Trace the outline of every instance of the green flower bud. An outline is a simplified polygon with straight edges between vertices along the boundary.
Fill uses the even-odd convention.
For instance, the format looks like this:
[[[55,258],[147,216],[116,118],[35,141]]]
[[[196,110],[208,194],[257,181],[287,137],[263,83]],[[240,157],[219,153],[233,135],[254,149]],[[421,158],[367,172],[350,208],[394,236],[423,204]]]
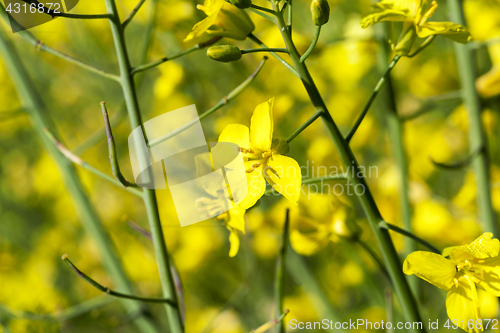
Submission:
[[[230,0],[231,3],[238,8],[241,9],[249,8],[252,4],[252,1],[250,0]]]
[[[272,140],[271,149],[272,150],[278,153],[278,154],[285,155],[289,152],[290,148],[288,142],[282,139],[277,138],[273,138]]]
[[[213,46],[207,49],[207,56],[217,61],[224,62],[229,62],[239,60],[242,56],[241,50],[237,47],[233,45],[216,45],[218,46]]]
[[[312,16],[313,23],[317,26],[321,26],[325,24],[329,21],[330,12],[330,8],[329,4],[327,0],[314,0],[311,2],[311,6],[310,8]]]

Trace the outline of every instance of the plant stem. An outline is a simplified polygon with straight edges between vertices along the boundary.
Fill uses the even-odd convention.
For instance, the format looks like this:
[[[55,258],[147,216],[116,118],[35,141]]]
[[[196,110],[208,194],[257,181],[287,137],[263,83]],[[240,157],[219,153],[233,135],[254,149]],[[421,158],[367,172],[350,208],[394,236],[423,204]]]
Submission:
[[[382,87],[385,85],[386,79],[390,73],[401,57],[399,55],[395,55],[393,59],[389,65],[386,71],[377,84],[369,100],[365,106],[363,110],[357,119],[353,127],[345,139],[348,144],[361,124],[364,118],[368,112],[371,106],[375,100]]]
[[[264,52],[268,52],[283,53],[287,53],[287,50],[284,48],[264,48],[264,47],[262,48],[247,49],[241,50],[242,55],[243,54],[251,53]]]
[[[394,87],[390,73],[386,73],[385,77],[387,88],[382,92],[383,108],[383,113],[387,124],[387,128],[390,146],[397,166],[398,187],[400,214],[403,228],[412,231],[411,215],[412,213],[409,195],[408,170],[408,163],[406,154],[404,149],[403,134],[404,129],[403,122],[399,117],[396,100]],[[384,42],[380,45],[377,61],[379,70],[383,71],[387,66],[387,62],[389,58],[388,44]],[[403,252],[405,256],[416,250],[416,244],[408,239],[404,239],[404,250]],[[418,295],[419,280],[415,275],[408,278],[414,294]],[[379,31],[383,33],[383,26],[379,26]]]
[[[144,4],[146,0],[139,0],[138,4],[137,4],[125,19],[122,24],[124,30],[133,19],[134,17],[141,8],[143,4]]]
[[[146,209],[151,232],[153,239],[153,244],[160,276],[164,299],[165,298],[174,300],[176,305],[166,304],[167,313],[170,329],[172,333],[182,333],[184,329],[180,311],[178,307],[178,303],[170,267],[168,252],[164,237],[158,209],[158,205],[154,190],[148,189],[143,189],[143,198]],[[124,36],[124,32],[121,25],[119,15],[114,0],[105,0],[107,11],[113,14],[110,23],[120,70],[121,84],[127,107],[130,125],[132,130],[138,127],[142,127],[142,123],[138,101],[133,80],[132,70]],[[140,145],[137,145],[140,152]]]
[[[244,81],[212,107],[197,117],[200,119],[195,119],[187,123],[173,131],[167,134],[149,142],[149,146],[152,147],[160,143],[165,141],[189,128],[195,124],[200,120],[202,120],[219,109],[226,105],[244,91],[253,81],[259,73],[264,65],[268,58],[264,57],[255,71]]]
[[[125,178],[121,172],[118,160],[115,143],[110,124],[107,110],[105,102],[101,102],[101,106],[104,123],[105,125],[109,156],[111,164],[112,172],[115,177],[125,188],[130,187],[139,187],[135,183],[131,183]]]
[[[45,128],[45,132],[47,136],[51,142],[60,152],[63,155],[70,161],[81,167],[110,182],[131,193],[142,197],[142,192],[141,190],[128,187],[124,187],[124,185],[112,177],[89,164],[78,156],[73,153],[60,142],[55,138],[54,134],[50,132],[49,128]]]
[[[256,329],[251,330],[249,333],[263,333],[268,331],[268,330],[276,325],[284,325],[283,321],[286,316],[290,311],[286,308],[283,313],[278,317],[268,322]]]
[[[119,288],[129,293],[133,293],[133,288],[125,273],[124,269],[111,240],[94,208],[90,202],[76,171],[72,164],[66,157],[62,155],[45,134],[45,128],[49,128],[55,134],[55,128],[50,118],[45,112],[46,108],[43,102],[21,61],[19,56],[11,44],[6,38],[4,30],[0,28],[0,52],[4,54],[2,58],[18,92],[19,96],[27,110],[33,127],[43,145],[58,166],[65,185],[77,212],[88,232],[96,243],[99,249],[104,266],[108,273],[112,277]],[[155,322],[148,315],[147,309],[140,304],[127,300],[122,300],[123,304],[129,312],[134,314],[141,313],[133,319],[143,333],[159,332]]]
[[[174,304],[176,303],[169,299],[157,298],[148,298],[131,295],[118,292],[115,291],[103,286],[78,269],[69,259],[66,254],[62,256],[62,260],[81,278],[94,287],[99,290],[107,294],[118,298],[122,298],[134,300],[139,301],[157,303],[165,303]]]
[[[300,75],[301,80],[316,111],[323,110],[322,119],[333,141],[341,160],[345,167],[350,166],[355,172],[347,174],[348,179],[354,187],[359,186],[364,189],[363,194],[356,194],[366,214],[376,238],[386,266],[388,271],[404,315],[407,321],[416,322],[422,322],[418,310],[416,303],[401,268],[401,264],[388,230],[379,227],[379,222],[383,221],[380,213],[372,195],[368,187],[354,155],[348,143],[344,138],[330,114],[305,64],[300,62],[300,56],[294,44],[283,19],[283,16],[278,13],[277,18],[277,24],[287,47],[291,58]],[[272,1],[274,9],[279,4],[274,0]]]
[[[438,254],[441,254],[441,251],[426,241],[416,236],[412,233],[392,224],[388,223],[385,223],[389,229],[407,237],[408,237],[418,243],[419,243],[430,250],[431,251]]]
[[[286,67],[296,76],[299,78],[301,78],[300,77],[296,69],[287,62],[280,56],[277,54],[273,52],[269,53]],[[252,33],[247,36],[254,42],[262,47],[267,48],[267,46],[254,35]]]
[[[300,62],[304,62],[309,56],[312,53],[316,46],[319,39],[321,30],[321,26],[317,26],[316,29],[315,35],[313,40],[307,51],[301,56],[300,61]]]
[[[253,9],[265,12],[275,16],[276,14],[277,13],[273,10],[260,6],[252,4],[250,8],[254,8]]]
[[[193,52],[202,49],[215,43],[223,37],[217,36],[207,41],[198,44],[190,48],[180,52],[172,56],[168,57],[164,57],[158,60],[132,68],[132,74],[134,75],[138,73],[158,66],[168,61],[176,59]]]
[[[296,137],[304,130],[308,127],[317,119],[322,116],[323,111],[321,110],[320,110],[316,112],[311,117],[296,130],[285,140],[289,143]]]
[[[286,266],[286,260],[287,250],[289,242],[289,209],[287,209],[285,219],[281,241],[281,246],[276,263],[275,290],[276,303],[275,314],[283,313],[284,309],[285,286]],[[277,333],[285,333],[285,327],[284,322],[280,321],[277,328]]]
[[[479,217],[484,229],[493,233],[494,237],[499,237],[499,230],[492,204],[490,181],[490,161],[487,140],[481,118],[481,105],[480,98],[475,88],[475,83],[477,76],[473,51],[467,45],[454,43],[457,62],[458,72],[464,95],[464,101],[467,111],[469,126],[469,149],[472,152],[482,147],[481,153],[473,160],[472,165],[475,177],[477,192],[477,204],[479,213]],[[459,24],[466,25],[465,19],[462,6],[462,1],[458,0],[448,0],[449,11],[453,21]]]

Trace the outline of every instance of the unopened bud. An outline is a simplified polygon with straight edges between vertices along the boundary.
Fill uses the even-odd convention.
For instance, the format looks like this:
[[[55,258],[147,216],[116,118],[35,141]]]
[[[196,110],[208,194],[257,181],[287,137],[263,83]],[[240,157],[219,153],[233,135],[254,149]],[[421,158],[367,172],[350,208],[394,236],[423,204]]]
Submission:
[[[327,0],[314,0],[311,2],[311,6],[310,8],[312,16],[313,23],[317,26],[321,26],[325,24],[329,21],[330,12],[330,8],[329,4]]]
[[[250,0],[230,0],[231,3],[238,8],[241,9],[249,8],[252,4],[252,1]]]
[[[279,154],[284,155],[288,153],[290,149],[288,142],[282,139],[277,138],[273,138],[272,140],[271,149]]]
[[[402,56],[406,56],[410,53],[411,49],[412,48],[417,37],[416,31],[414,27],[412,25],[410,28],[406,29],[406,30],[396,45],[394,49],[398,55]]]
[[[217,46],[213,46],[207,49],[207,56],[217,61],[224,62],[229,62],[239,60],[242,56],[241,50],[237,47],[233,45],[219,45]]]
[[[359,237],[361,235],[362,231],[359,225],[353,221],[349,218],[345,218],[347,219],[335,219],[332,226],[334,233],[339,236],[342,237],[350,239],[355,239]]]

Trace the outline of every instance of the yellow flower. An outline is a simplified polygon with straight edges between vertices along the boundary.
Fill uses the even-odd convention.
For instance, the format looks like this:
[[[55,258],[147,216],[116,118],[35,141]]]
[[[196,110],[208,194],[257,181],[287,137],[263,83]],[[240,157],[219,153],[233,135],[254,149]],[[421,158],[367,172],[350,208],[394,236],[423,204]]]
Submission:
[[[231,124],[225,127],[218,139],[219,142],[228,142],[237,144],[242,152],[245,163],[248,191],[247,196],[237,205],[245,210],[251,207],[264,195],[266,187],[266,181],[278,192],[287,198],[291,203],[296,204],[300,196],[301,184],[301,171],[297,162],[293,159],[283,155],[282,145],[283,140],[273,139],[273,122],[272,113],[274,98],[268,101],[258,105],[255,109],[251,119],[250,129],[246,126],[238,124]]]
[[[234,6],[223,0],[205,0],[204,5],[198,5],[197,8],[203,11],[208,17],[197,23],[192,30],[184,40],[185,42],[190,41],[199,37],[206,33],[213,36],[218,36],[230,38],[238,40],[243,40],[256,28],[248,15],[245,11]],[[213,30],[209,28],[214,27]]]
[[[500,94],[500,45],[494,45],[489,47],[489,49],[493,65],[491,69],[486,73],[477,79],[476,83],[476,87],[481,96],[488,98]]]
[[[481,317],[479,310],[480,304],[477,292],[477,287],[496,297],[500,297],[500,243],[498,239],[492,239],[492,233],[485,233],[469,244],[446,248],[441,255],[429,252],[419,251],[411,253],[406,259],[403,265],[403,272],[408,275],[414,274],[424,280],[444,290],[449,290],[446,301],[447,314],[452,321],[456,319],[461,328],[463,319],[463,329],[468,332],[481,332],[483,327],[478,324]]]
[[[399,22],[404,22],[403,30],[400,39],[394,49],[401,55],[407,55],[409,52],[417,36],[423,38],[435,35],[441,35],[454,41],[461,43],[467,43],[471,38],[467,28],[461,25],[449,22],[426,22],[434,13],[438,6],[437,1],[432,1],[430,5],[425,10],[424,7],[428,2],[427,0],[383,0],[372,5],[373,12],[364,18],[361,23],[362,28],[366,28],[376,23],[384,21]]]

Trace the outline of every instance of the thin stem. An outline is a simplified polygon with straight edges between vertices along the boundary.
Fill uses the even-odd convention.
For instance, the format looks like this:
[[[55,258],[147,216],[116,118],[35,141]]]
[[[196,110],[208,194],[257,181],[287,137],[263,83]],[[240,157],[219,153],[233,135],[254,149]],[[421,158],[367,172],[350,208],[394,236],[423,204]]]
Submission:
[[[379,267],[382,272],[387,278],[390,283],[392,281],[391,280],[388,272],[382,260],[378,254],[365,242],[360,239],[355,240],[375,262]]]
[[[276,11],[260,6],[253,4],[252,4],[250,8],[252,8],[256,10],[262,11],[270,14],[276,16]]]
[[[46,136],[48,137],[50,141],[59,151],[62,155],[75,164],[112,183],[118,186],[123,189],[124,185],[114,178],[94,167],[73,153],[59,141],[55,137],[50,131],[47,127],[45,131]],[[124,187],[127,191],[138,196],[142,197],[142,191],[138,189],[130,187]]]
[[[66,54],[50,47],[45,44],[37,38],[28,30],[18,31],[19,35],[33,46],[37,48],[38,51],[43,51],[58,57],[68,62],[76,65],[91,72],[98,74],[103,77],[116,81],[120,78],[116,75],[115,75],[94,67],[84,62]],[[8,22],[10,16],[5,10],[4,6],[0,2],[0,14],[5,21]],[[19,26],[15,20],[11,20],[12,24],[14,26]]]
[[[287,47],[289,50],[289,54],[300,75],[301,80],[316,111],[321,110],[325,111],[322,115],[322,119],[331,138],[336,148],[340,158],[345,167],[350,166],[354,172],[347,174],[349,180],[353,186],[361,186],[365,191],[361,194],[356,194],[361,203],[361,205],[366,214],[371,227],[375,235],[385,264],[387,268],[397,296],[406,320],[414,322],[422,322],[418,310],[416,303],[402,270],[400,261],[391,238],[388,231],[378,227],[378,223],[383,220],[379,210],[363,176],[358,163],[348,143],[343,137],[339,129],[330,114],[305,64],[300,62],[300,56],[295,46],[284,21],[282,15],[277,15],[277,24]],[[279,2],[272,0],[275,9]]]
[[[247,49],[241,50],[241,53],[244,54],[250,53],[265,52],[285,53],[288,53],[287,49],[283,48],[255,48],[253,49]]]
[[[22,108],[19,108],[19,109],[12,111],[6,111],[0,112],[0,121],[3,121],[10,120],[19,116],[23,115],[27,115],[27,111]]]
[[[283,320],[290,311],[286,308],[284,311],[279,317],[272,320],[268,322],[256,329],[251,330],[249,333],[262,333],[266,332],[273,327],[279,324],[283,324],[284,326]]]
[[[269,53],[286,67],[296,76],[299,78],[301,78],[300,77],[296,69],[287,62],[281,57],[277,54],[273,52]],[[249,38],[257,44],[261,46],[267,48],[267,46],[254,35],[252,33],[248,35]]]
[[[289,227],[290,223],[289,216],[289,208],[286,211],[285,219],[282,236],[281,237],[281,248],[278,254],[276,264],[275,287],[275,297],[276,305],[275,312],[276,314],[283,313],[284,307],[284,300],[286,268],[286,260],[287,250],[289,242]],[[285,326],[283,322],[279,322],[278,325],[277,333],[285,333]]]
[[[107,110],[105,102],[101,102],[101,108],[104,122],[106,131],[106,135],[108,144],[108,148],[109,156],[111,164],[112,172],[115,177],[125,188],[130,187],[138,187],[137,184],[130,182],[125,178],[121,172],[118,160],[115,143],[110,124]]]
[[[361,113],[358,117],[354,125],[349,133],[345,139],[348,144],[352,138],[361,124],[364,118],[368,112],[371,106],[372,105],[381,89],[385,85],[386,80],[390,73],[401,57],[399,55],[395,55],[393,59],[389,65],[386,71],[377,84],[369,100]]]
[[[271,16],[251,7],[250,6],[249,10],[262,17],[272,22],[273,23],[275,23],[275,20],[274,16]]]
[[[289,143],[303,131],[311,125],[314,121],[320,117],[324,111],[322,110],[318,110],[320,111],[317,111],[304,123],[287,138],[286,141],[287,142]]]
[[[382,93],[383,113],[386,120],[389,143],[397,168],[399,200],[400,215],[403,227],[408,230],[412,230],[411,215],[412,217],[412,209],[409,196],[409,179],[408,162],[404,146],[404,129],[403,122],[399,117],[395,93],[391,75],[385,75],[387,86]],[[389,49],[387,43],[383,42],[380,46],[377,61],[379,70],[382,71],[386,68],[389,57]],[[405,238],[403,252],[405,256],[416,250],[416,244]],[[417,296],[419,293],[419,280],[415,275],[408,278],[413,291]],[[383,30],[383,26],[379,26],[379,31]]]
[[[38,314],[30,312],[13,310],[2,304],[0,304],[0,312],[3,312],[12,318],[30,320],[38,321],[61,322],[67,321],[69,320],[105,306],[117,300],[103,296],[102,296],[96,297],[55,313],[47,314]]]
[[[441,251],[426,241],[418,237],[412,233],[397,226],[386,222],[382,222],[384,223],[381,223],[381,228],[385,228],[386,225],[388,229],[389,229],[398,233],[404,236],[408,237],[412,239],[416,242],[422,245],[431,251],[438,254],[441,254]]]
[[[21,0],[28,4],[35,5],[37,10],[39,9],[38,5],[43,5],[40,11],[54,18],[57,17],[62,17],[76,19],[110,19],[112,15],[108,13],[102,14],[74,14],[62,12],[58,11],[58,9],[53,9],[47,8],[44,4],[39,2],[39,0]]]
[[[202,120],[219,109],[226,105],[234,99],[246,89],[253,81],[259,73],[264,65],[268,58],[265,56],[256,69],[249,77],[212,107],[200,115],[198,116],[199,120]],[[156,139],[150,141],[148,146],[152,147],[160,143],[165,141],[189,128],[198,122],[198,118],[194,120],[189,122],[184,125],[169,133]]]
[[[475,157],[481,154],[484,149],[484,147],[479,147],[479,148],[472,152],[466,157],[462,160],[450,163],[443,163],[437,162],[430,158],[431,161],[435,166],[446,169],[459,169],[470,165],[473,161]]]
[[[184,325],[182,319],[181,312],[178,305],[175,287],[171,272],[168,252],[163,233],[155,191],[150,189],[143,189],[143,200],[146,208],[150,229],[153,239],[153,245],[157,262],[164,298],[168,299],[175,300],[175,305],[171,304],[166,304],[166,309],[171,333],[180,333],[184,332]],[[120,71],[121,85],[126,102],[130,125],[132,130],[143,126],[136,89],[133,79],[132,70],[126,43],[117,8],[114,0],[105,0],[107,11],[113,14],[110,24],[118,60]],[[142,154],[138,154],[141,156],[140,164],[146,165],[147,161],[144,161]],[[141,152],[140,143],[135,144]]]
[[[133,287],[125,272],[121,260],[117,255],[114,245],[102,223],[95,209],[91,203],[76,170],[72,164],[54,145],[47,136],[44,129],[49,128],[56,136],[56,128],[46,111],[48,110],[30,78],[29,73],[23,65],[18,54],[12,44],[5,36],[5,32],[0,27],[0,50],[5,66],[28,113],[34,130],[46,150],[59,168],[63,181],[69,196],[72,201],[77,213],[87,231],[98,247],[100,256],[107,273],[111,276],[118,287],[128,293],[133,293]],[[142,304],[127,300],[120,300],[129,313],[134,315],[134,322],[142,333],[154,333],[160,331],[147,308]]]
[[[175,301],[169,299],[159,298],[149,298],[136,296],[122,293],[115,291],[103,286],[87,275],[81,271],[71,262],[66,254],[62,255],[62,259],[77,275],[95,288],[111,296],[139,301],[155,303],[167,303],[175,305]]]
[[[428,46],[429,46],[436,37],[436,35],[431,35],[433,36],[429,36],[413,53],[407,55],[407,57],[411,58],[417,55],[418,54]]]
[[[430,111],[435,106],[440,102],[446,102],[461,103],[463,94],[461,90],[453,91],[448,92],[435,96],[431,97],[424,101],[418,110],[410,114],[406,115],[399,115],[399,118],[403,121],[409,121],[414,119]]]
[[[122,24],[124,30],[133,19],[137,13],[141,8],[143,4],[144,4],[146,0],[139,0],[138,4],[137,4],[125,19]]]
[[[483,224],[485,230],[492,232],[495,238],[499,236],[499,229],[492,203],[490,181],[490,157],[488,151],[488,144],[484,128],[481,117],[481,101],[475,87],[477,75],[475,67],[474,51],[465,44],[454,43],[457,62],[457,66],[460,80],[464,94],[464,101],[466,108],[468,118],[469,128],[468,134],[469,138],[469,147],[472,152],[480,147],[484,148],[479,155],[472,163],[477,189],[477,203],[480,220]],[[462,1],[456,0],[448,0],[448,7],[453,21],[466,26],[462,5]]]
[[[202,49],[215,43],[223,37],[217,36],[207,41],[198,44],[190,48],[180,52],[172,56],[168,57],[164,57],[158,60],[142,65],[132,68],[131,73],[134,75],[138,73],[158,66],[168,61],[176,59],[193,52]]]
[[[307,51],[301,56],[300,61],[300,62],[304,62],[309,56],[312,53],[316,46],[319,39],[321,30],[321,26],[317,26],[316,29],[315,35],[313,40]]]
[[[333,181],[346,180],[347,178],[346,174],[337,174],[337,175],[312,178],[303,179],[302,181],[302,185],[321,183],[321,184],[324,182]],[[269,187],[264,193],[264,195],[266,195],[278,193],[273,187]]]

